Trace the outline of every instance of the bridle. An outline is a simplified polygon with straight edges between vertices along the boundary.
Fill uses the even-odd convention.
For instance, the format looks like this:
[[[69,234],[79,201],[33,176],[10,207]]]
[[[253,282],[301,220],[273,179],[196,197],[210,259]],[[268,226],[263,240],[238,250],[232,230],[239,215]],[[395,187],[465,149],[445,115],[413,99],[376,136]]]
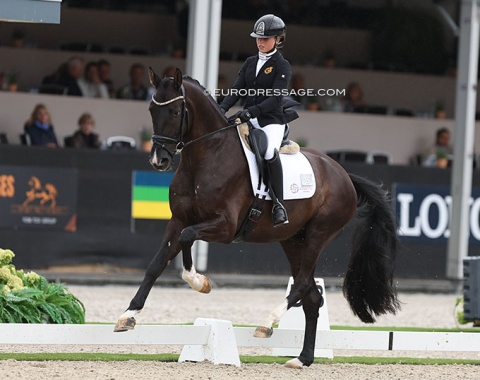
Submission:
[[[158,145],[169,154],[172,159],[175,154],[181,153],[184,148],[197,141],[211,136],[215,134],[237,126],[237,123],[232,124],[201,136],[185,143],[184,140],[185,129],[188,129],[189,125],[189,115],[186,103],[186,99],[184,87],[182,83],[181,88],[181,95],[164,102],[158,102],[155,98],[155,94],[152,94],[152,102],[158,106],[164,106],[179,100],[182,100],[182,114],[180,122],[180,139],[154,134],[152,136],[152,141],[154,145]],[[173,152],[168,149],[165,144],[169,143],[175,144],[175,151]]]
[[[183,141],[185,120],[188,128],[188,110],[186,106],[186,102],[184,86],[182,84],[181,89],[182,95],[176,97],[172,99],[168,100],[164,102],[158,102],[155,98],[155,94],[152,94],[152,101],[155,105],[160,106],[164,106],[172,103],[179,100],[182,100],[182,114],[180,122],[180,139],[154,134],[152,136],[152,141],[154,145],[158,145],[169,154],[171,158],[176,154],[181,152],[185,146],[185,144]],[[166,146],[167,143],[171,143],[175,144],[175,152],[172,153]]]

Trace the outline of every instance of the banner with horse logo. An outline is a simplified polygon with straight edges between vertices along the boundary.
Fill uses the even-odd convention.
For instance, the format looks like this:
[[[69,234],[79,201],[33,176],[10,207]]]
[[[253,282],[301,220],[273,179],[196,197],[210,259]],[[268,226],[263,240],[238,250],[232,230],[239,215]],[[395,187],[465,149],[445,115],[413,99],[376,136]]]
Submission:
[[[73,169],[48,168],[13,166],[0,166],[0,227],[27,228],[60,229],[72,232],[76,230],[77,171]]]

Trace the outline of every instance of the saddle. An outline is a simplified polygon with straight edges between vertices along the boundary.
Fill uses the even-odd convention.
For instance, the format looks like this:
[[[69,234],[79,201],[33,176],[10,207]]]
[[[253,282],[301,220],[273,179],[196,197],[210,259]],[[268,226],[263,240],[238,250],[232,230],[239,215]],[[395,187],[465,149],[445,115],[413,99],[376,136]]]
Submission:
[[[263,182],[268,186],[270,181],[264,157],[268,146],[268,139],[266,133],[261,129],[254,128],[249,122],[239,125],[239,133],[246,146],[254,154],[259,174],[257,189],[260,189]],[[248,212],[235,236],[235,242],[241,241],[245,235],[254,230],[263,212],[264,206],[265,196],[261,197],[256,196],[250,207]],[[281,153],[292,154],[298,153],[301,150],[298,144],[288,140],[289,128],[286,124],[284,136],[280,150]]]
[[[251,139],[259,139],[263,140],[263,138],[259,137],[263,131],[252,127],[249,123],[244,123],[239,125],[239,132],[243,141],[252,152],[254,151],[251,147]],[[300,146],[295,141],[289,140],[289,127],[286,123],[284,135],[280,148],[279,153],[282,154],[297,154],[300,150]],[[240,123],[240,119],[236,119],[237,123]],[[267,140],[264,141],[267,142]]]

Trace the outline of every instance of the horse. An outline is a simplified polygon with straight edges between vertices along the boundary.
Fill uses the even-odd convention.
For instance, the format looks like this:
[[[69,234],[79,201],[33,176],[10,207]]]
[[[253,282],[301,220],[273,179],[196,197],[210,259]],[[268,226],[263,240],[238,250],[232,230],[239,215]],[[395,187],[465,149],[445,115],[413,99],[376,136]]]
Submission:
[[[26,192],[26,198],[22,205],[26,206],[31,203],[40,198],[40,205],[44,206],[48,202],[50,202],[50,206],[53,210],[56,206],[57,190],[55,186],[49,183],[44,186],[43,187],[40,180],[38,177],[32,176],[28,183],[31,188]]]
[[[199,83],[176,69],[173,77],[161,78],[149,67],[149,81],[155,88],[149,108],[153,124],[153,144],[149,158],[150,164],[158,171],[170,170],[175,153],[181,154],[180,162],[170,185],[169,199],[172,216],[168,223],[159,249],[147,267],[143,281],[126,310],[118,319],[114,332],[132,330],[136,323],[135,314],[141,311],[152,287],[167,266],[181,251],[183,260],[182,278],[196,291],[207,293],[211,290],[210,279],[196,271],[192,261],[191,248],[195,240],[228,244],[232,242],[254,199],[247,164],[235,124],[230,124],[215,101]],[[305,316],[304,344],[299,356],[288,361],[286,367],[299,368],[313,363],[318,315],[323,300],[314,280],[314,272],[319,255],[325,247],[356,214],[359,218],[353,240],[353,250],[344,279],[343,292],[354,314],[366,323],[374,323],[377,316],[388,313],[395,314],[400,307],[393,279],[397,241],[396,220],[390,205],[387,192],[380,185],[361,177],[348,173],[335,161],[323,153],[302,148],[301,152],[308,160],[313,168],[316,184],[315,194],[309,199],[288,200],[284,202],[289,216],[289,223],[274,228],[268,214],[272,207],[272,201],[265,201],[265,211],[254,229],[243,237],[244,242],[255,243],[279,242],[287,257],[294,283],[287,298],[266,317],[256,329],[254,335],[259,338],[269,338],[273,331],[272,327],[290,307],[301,301]]]

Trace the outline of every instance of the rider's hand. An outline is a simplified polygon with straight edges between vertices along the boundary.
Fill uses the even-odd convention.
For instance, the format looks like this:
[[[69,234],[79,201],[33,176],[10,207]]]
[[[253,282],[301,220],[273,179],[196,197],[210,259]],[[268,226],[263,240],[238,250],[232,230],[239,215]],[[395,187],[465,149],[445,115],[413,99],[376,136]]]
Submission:
[[[242,122],[246,122],[250,120],[252,117],[250,111],[248,109],[244,109],[246,110],[243,110],[239,113],[238,117]]]

